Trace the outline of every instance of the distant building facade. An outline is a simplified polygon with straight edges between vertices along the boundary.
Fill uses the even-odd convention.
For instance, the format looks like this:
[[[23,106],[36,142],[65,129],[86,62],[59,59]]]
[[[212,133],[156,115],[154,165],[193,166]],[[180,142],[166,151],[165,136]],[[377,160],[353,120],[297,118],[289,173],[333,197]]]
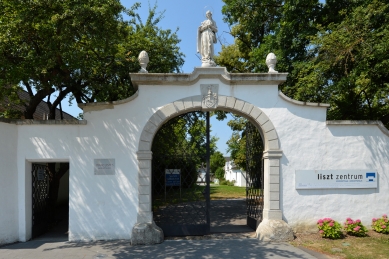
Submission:
[[[225,164],[224,171],[225,169],[225,179],[230,181],[234,181],[234,185],[236,186],[245,187],[246,185],[246,172],[242,170],[237,166],[236,166],[232,160],[229,161],[225,160],[227,161]]]

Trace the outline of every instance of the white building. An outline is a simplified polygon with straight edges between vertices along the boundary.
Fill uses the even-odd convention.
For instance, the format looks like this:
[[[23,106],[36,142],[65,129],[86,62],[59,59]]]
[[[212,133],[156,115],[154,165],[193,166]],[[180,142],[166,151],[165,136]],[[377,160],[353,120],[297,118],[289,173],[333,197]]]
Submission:
[[[234,164],[232,160],[225,162],[225,168],[224,166],[225,174],[225,179],[230,181],[234,181],[234,185],[237,186],[242,187],[246,187],[246,172],[240,169],[239,167]]]

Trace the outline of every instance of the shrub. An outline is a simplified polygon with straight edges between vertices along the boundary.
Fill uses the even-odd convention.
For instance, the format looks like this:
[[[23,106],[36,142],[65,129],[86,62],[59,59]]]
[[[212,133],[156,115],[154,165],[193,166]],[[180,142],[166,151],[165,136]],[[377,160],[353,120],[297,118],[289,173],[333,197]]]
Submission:
[[[330,218],[322,218],[324,219],[320,219],[317,221],[317,225],[319,229],[319,233],[320,233],[322,237],[327,238],[334,239],[338,239],[342,237],[342,229],[341,224],[335,221]]]
[[[347,218],[344,224],[344,229],[346,232],[346,233],[350,235],[362,237],[367,235],[368,230],[366,228],[361,222],[359,219],[358,219],[354,221],[350,218]]]
[[[388,218],[386,214],[385,214],[380,218],[373,218],[372,221],[372,226],[373,230],[379,233],[389,234],[389,223]]]
[[[230,186],[234,186],[236,181],[234,180],[230,181],[228,181],[227,185]]]
[[[235,182],[235,180],[230,181],[228,180],[222,179],[224,180],[220,180],[220,185],[234,186]]]
[[[224,179],[223,179],[219,181],[219,185],[227,185],[228,183],[228,181]]]

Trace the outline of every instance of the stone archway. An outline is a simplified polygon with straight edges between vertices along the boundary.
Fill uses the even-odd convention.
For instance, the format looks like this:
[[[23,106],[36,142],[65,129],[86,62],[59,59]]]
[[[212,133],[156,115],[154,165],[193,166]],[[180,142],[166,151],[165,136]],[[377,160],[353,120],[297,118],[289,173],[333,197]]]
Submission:
[[[263,154],[264,162],[264,200],[263,221],[258,228],[269,225],[269,220],[280,221],[283,225],[282,216],[282,212],[280,206],[280,160],[283,151],[279,149],[279,141],[276,130],[268,116],[259,108],[249,103],[234,97],[224,96],[218,96],[217,108],[210,108],[204,109],[202,106],[202,96],[198,95],[196,96],[188,97],[163,106],[152,115],[146,124],[141,134],[137,155],[139,167],[138,177],[139,208],[137,222],[137,226],[134,227],[133,234],[134,230],[139,232],[139,228],[145,229],[145,224],[152,224],[153,220],[151,194],[151,167],[152,155],[151,148],[153,139],[159,128],[168,120],[181,114],[193,111],[208,111],[217,109],[236,113],[243,116],[253,123],[259,130],[262,136],[264,142],[265,150]],[[259,233],[258,235],[260,239],[270,239],[265,236],[261,238]]]

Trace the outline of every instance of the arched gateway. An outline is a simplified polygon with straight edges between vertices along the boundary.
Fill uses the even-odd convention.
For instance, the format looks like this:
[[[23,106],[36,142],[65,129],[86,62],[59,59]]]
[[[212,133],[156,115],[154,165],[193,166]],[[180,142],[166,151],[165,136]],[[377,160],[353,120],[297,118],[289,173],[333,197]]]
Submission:
[[[151,147],[154,136],[163,123],[178,115],[197,110],[205,111],[224,110],[242,115],[258,128],[264,142],[264,204],[263,219],[256,231],[259,238],[265,240],[287,240],[293,237],[292,231],[317,231],[316,222],[319,218],[330,217],[341,222],[347,217],[358,218],[367,225],[372,219],[388,212],[387,194],[389,190],[389,160],[387,152],[389,148],[389,131],[378,121],[326,121],[327,104],[307,103],[292,100],[278,91],[278,85],[286,80],[286,73],[231,74],[221,67],[201,67],[188,74],[163,74],[143,73],[131,74],[132,81],[137,91],[131,98],[114,102],[85,104],[78,105],[83,109],[85,121],[60,121],[0,120],[0,162],[1,166],[0,197],[8,197],[0,200],[0,244],[30,240],[33,222],[32,217],[32,170],[34,163],[69,162],[69,241],[87,240],[130,239],[135,244],[157,243],[163,241],[163,234],[153,222],[151,207],[151,164],[152,158]]]
[[[196,68],[194,72],[190,75],[171,74],[167,76],[155,74],[131,74],[133,84],[143,86],[156,84],[161,85],[181,85],[182,87],[199,84],[203,94],[189,96],[164,105],[153,113],[142,130],[138,147],[137,157],[139,162],[139,204],[138,225],[143,229],[145,224],[153,222],[151,195],[151,168],[152,155],[151,148],[153,139],[159,128],[170,119],[187,112],[196,111],[208,111],[221,110],[241,115],[247,119],[258,128],[264,142],[264,150],[263,154],[264,164],[264,197],[263,222],[259,228],[268,227],[276,222],[278,229],[281,225],[287,233],[292,235],[291,231],[282,219],[282,211],[280,207],[280,160],[282,152],[276,130],[271,120],[258,106],[237,97],[219,94],[219,90],[226,90],[219,86],[220,82],[232,90],[239,87],[239,84],[251,87],[261,87],[261,85],[272,85],[274,91],[278,85],[286,79],[286,74],[229,74],[225,68]],[[261,238],[265,239],[275,235],[272,231],[265,233],[259,231],[258,235],[264,234]],[[210,94],[216,101],[210,105],[206,101]],[[134,230],[133,235],[138,233]]]

